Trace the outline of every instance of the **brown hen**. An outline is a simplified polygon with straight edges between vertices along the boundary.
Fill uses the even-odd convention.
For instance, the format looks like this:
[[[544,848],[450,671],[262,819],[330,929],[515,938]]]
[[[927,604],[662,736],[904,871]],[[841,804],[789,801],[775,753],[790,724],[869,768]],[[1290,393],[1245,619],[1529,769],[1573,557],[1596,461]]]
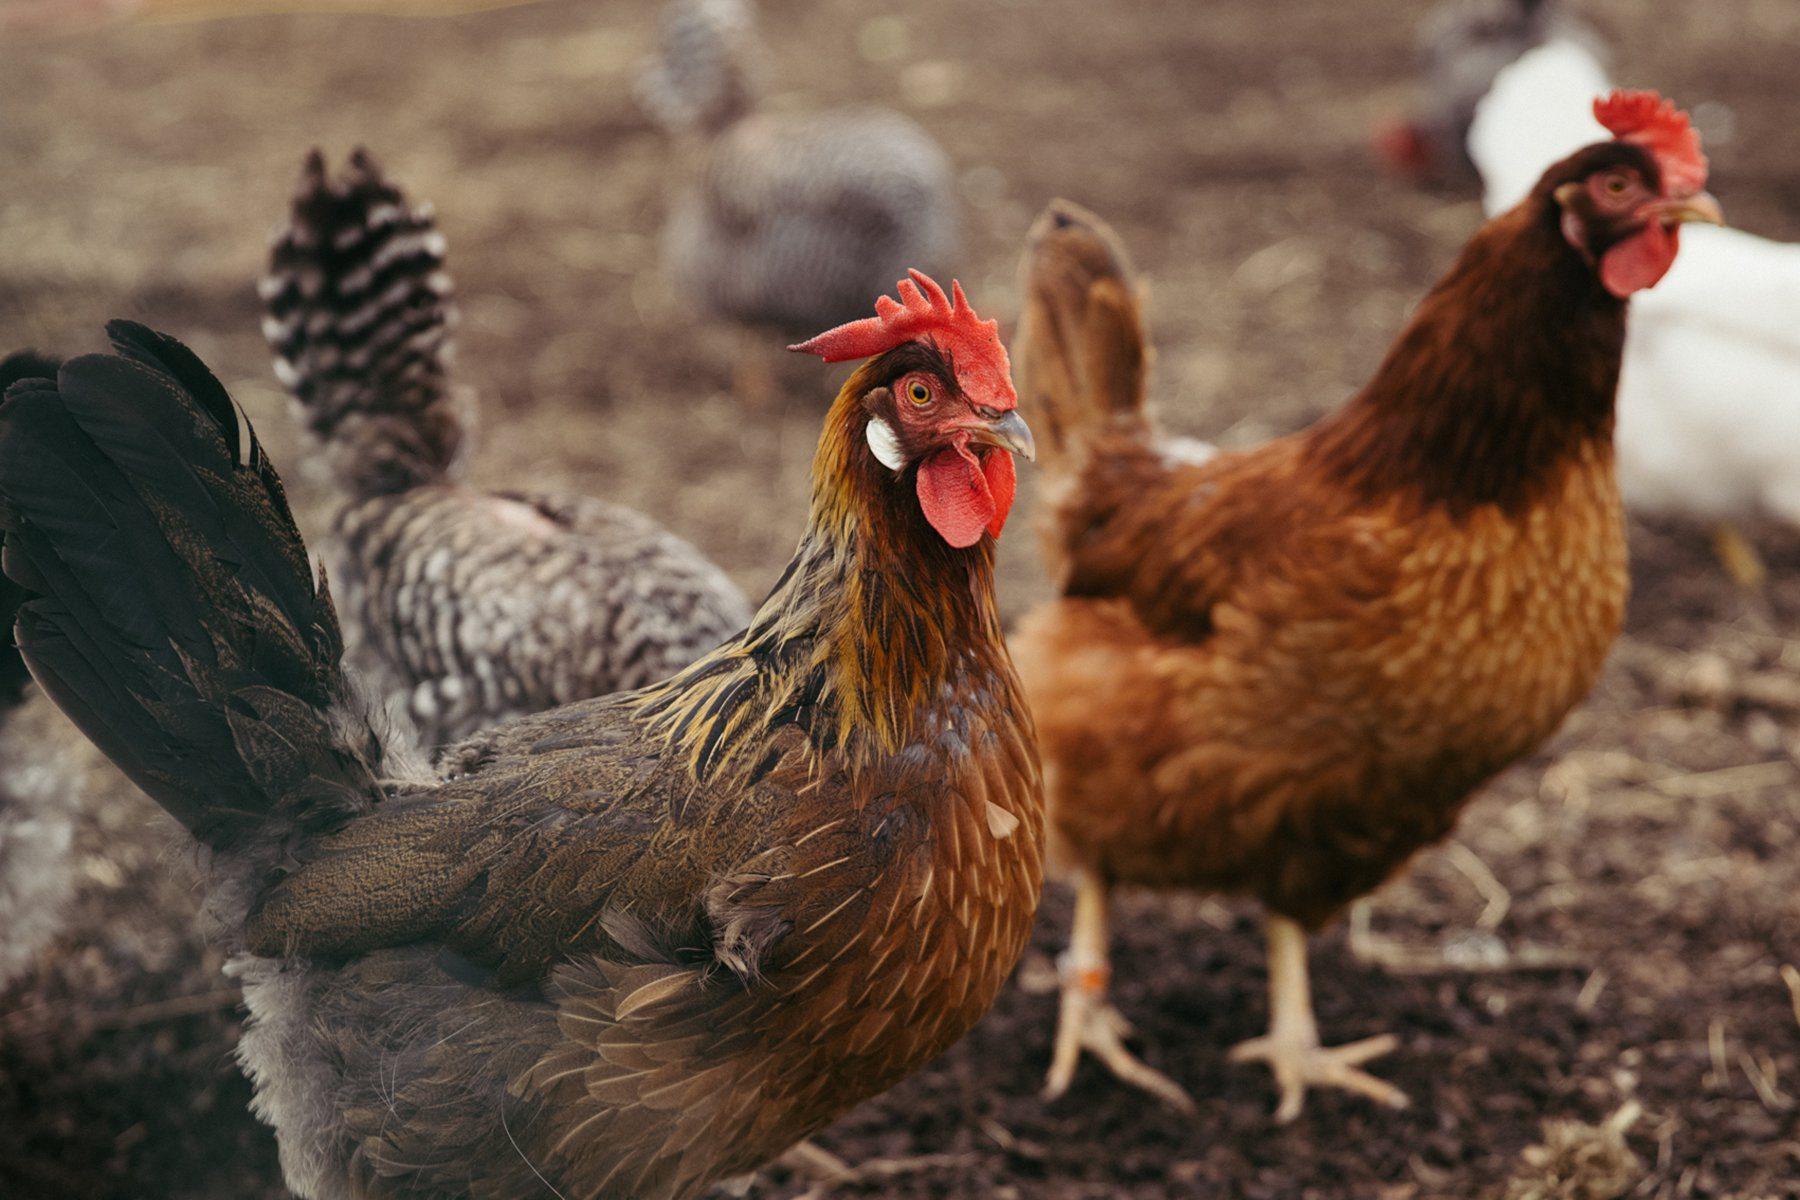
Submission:
[[[918,276],[879,314],[801,346],[835,361],[870,356],[838,393],[815,459],[811,523],[793,560],[746,630],[668,682],[535,715],[466,741],[434,776],[377,724],[346,674],[331,598],[313,578],[275,473],[225,390],[180,343],[124,322],[111,327],[118,355],[81,357],[12,392],[0,416],[0,514],[6,574],[29,594],[16,623],[20,650],[44,690],[130,777],[181,820],[210,854],[213,907],[253,1018],[239,1050],[293,1191],[306,1198],[579,1196],[595,1200],[681,1200],[760,1164],[943,1051],[986,1010],[1026,942],[1041,880],[1042,792],[1031,728],[1000,632],[993,594],[993,543],[1012,501],[1012,452],[1031,453],[995,328]]]
[[[1475,788],[1542,742],[1591,687],[1620,623],[1628,580],[1610,437],[1628,295],[1667,269],[1678,221],[1716,215],[1686,119],[1661,108],[1634,128],[1639,102],[1608,124],[1623,135],[1557,163],[1523,204],[1485,225],[1422,304],[1369,385],[1340,410],[1301,432],[1247,451],[1200,454],[1162,440],[1144,406],[1145,349],[1129,271],[1110,231],[1071,205],[1054,205],[1034,230],[1025,265],[1026,308],[1016,344],[1022,395],[1044,435],[1053,502],[1048,552],[1063,598],[1027,618],[1012,644],[1039,726],[1052,814],[1052,848],[1075,869],[1080,894],[1048,1093],[1062,1093],[1085,1046],[1127,1079],[1181,1106],[1186,1093],[1123,1049],[1123,1022],[1107,1004],[1106,893],[1119,883],[1254,895],[1269,908],[1272,1029],[1235,1055],[1269,1061],[1281,1089],[1280,1118],[1297,1115],[1308,1084],[1344,1086],[1395,1105],[1405,1097],[1357,1067],[1395,1044],[1387,1036],[1331,1050],[1320,1046],[1306,975],[1306,934],[1384,881],[1416,851],[1446,835]]]

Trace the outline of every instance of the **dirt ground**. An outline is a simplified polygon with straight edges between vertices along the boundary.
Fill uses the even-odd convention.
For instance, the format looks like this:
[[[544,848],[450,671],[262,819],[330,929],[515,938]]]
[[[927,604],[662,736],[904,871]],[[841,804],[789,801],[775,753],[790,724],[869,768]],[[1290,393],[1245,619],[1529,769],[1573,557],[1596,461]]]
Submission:
[[[1393,1030],[1403,1046],[1379,1068],[1414,1099],[1402,1114],[1323,1094],[1292,1127],[1273,1127],[1267,1073],[1226,1064],[1224,1050],[1264,1022],[1262,949],[1252,909],[1198,898],[1132,897],[1121,912],[1117,996],[1154,1062],[1201,1100],[1197,1117],[1176,1117],[1085,1065],[1071,1094],[1050,1106],[1036,1099],[1054,1010],[1049,963],[1067,931],[1067,894],[1050,887],[1037,944],[989,1019],[931,1069],[839,1122],[821,1143],[865,1169],[859,1181],[827,1189],[774,1174],[764,1196],[1418,1198],[1797,1197],[1800,1193],[1800,532],[1756,529],[1776,580],[1762,598],[1734,591],[1714,566],[1703,529],[1636,521],[1630,626],[1599,689],[1545,752],[1497,781],[1445,845],[1374,900],[1365,938],[1331,933],[1314,953],[1320,1017],[1333,1040]],[[258,333],[253,281],[305,148],[368,145],[414,193],[437,202],[464,304],[461,372],[482,394],[478,479],[585,491],[641,506],[701,545],[753,592],[768,587],[798,536],[816,424],[838,376],[782,357],[771,337],[697,322],[654,274],[655,238],[672,175],[668,147],[633,109],[628,82],[653,28],[647,2],[547,3],[428,20],[278,15],[147,25],[0,44],[0,343],[69,353],[96,346],[104,319],[132,315],[189,340],[243,400],[281,464],[294,462],[294,439]],[[971,243],[960,275],[982,310],[1011,316],[1015,257],[1033,212],[1063,194],[1115,221],[1150,280],[1159,398],[1176,429],[1240,444],[1291,429],[1344,398],[1370,370],[1408,309],[1480,219],[1469,198],[1415,193],[1374,169],[1366,150],[1369,127],[1406,101],[1409,45],[1422,0],[1165,0],[1124,5],[927,0],[878,10],[852,0],[767,0],[778,103],[802,107],[871,99],[906,108],[942,140],[960,167]],[[255,1200],[282,1195],[270,1133],[253,1121],[230,1052],[240,1012],[192,927],[191,872],[150,804],[116,780],[87,794],[77,927],[0,1004],[0,1198]],[[1800,239],[1800,3],[1728,0],[1683,7],[1594,0],[1582,6],[1617,35],[1622,77],[1707,107],[1715,190],[1737,225]],[[1008,539],[1000,584],[1009,617],[1046,595],[1031,537]],[[754,378],[775,386],[753,405],[733,394]],[[320,500],[290,469],[306,521]]]

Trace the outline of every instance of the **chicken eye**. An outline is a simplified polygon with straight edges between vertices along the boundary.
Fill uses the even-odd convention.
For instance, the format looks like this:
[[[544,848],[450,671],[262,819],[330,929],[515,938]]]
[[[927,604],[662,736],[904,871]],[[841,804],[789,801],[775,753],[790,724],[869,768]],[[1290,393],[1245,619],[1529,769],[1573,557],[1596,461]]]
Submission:
[[[931,400],[931,391],[923,381],[915,380],[908,386],[906,394],[913,404],[922,406]]]
[[[1622,174],[1611,174],[1605,178],[1603,185],[1608,193],[1615,196],[1622,195],[1629,187],[1627,179]]]

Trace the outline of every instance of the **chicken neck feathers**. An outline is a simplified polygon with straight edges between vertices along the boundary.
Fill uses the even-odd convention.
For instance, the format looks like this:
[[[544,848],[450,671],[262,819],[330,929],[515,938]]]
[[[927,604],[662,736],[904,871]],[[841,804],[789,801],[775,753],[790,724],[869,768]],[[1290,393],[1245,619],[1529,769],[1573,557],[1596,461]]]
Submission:
[[[1800,247],[1735,229],[1692,225],[1683,230],[1680,255],[1660,285],[1634,297],[1620,386],[1616,442],[1620,487],[1631,508],[1708,520],[1731,520],[1761,511],[1800,523],[1800,474],[1786,450],[1800,437]],[[1582,40],[1563,36],[1531,50],[1497,73],[1466,129],[1467,149],[1482,179],[1486,210],[1498,213],[1525,195],[1545,168],[1564,154],[1604,136],[1588,103],[1611,86],[1602,59]]]
[[[794,557],[744,633],[634,701],[658,729],[686,754],[697,777],[707,778],[731,762],[755,767],[754,756],[766,739],[787,725],[801,729],[819,751],[841,748],[858,760],[897,753],[932,721],[932,713],[969,701],[963,687],[978,682],[977,697],[1000,712],[1017,699],[993,597],[992,542],[987,539],[966,550],[951,550],[910,503],[911,475],[898,480],[862,448],[862,397],[884,369],[879,358],[854,372],[834,403],[816,456],[809,528]]]
[[[1602,289],[1593,270],[1567,250],[1548,193],[1540,192],[1482,228],[1423,302],[1366,387],[1344,407],[1303,434],[1311,459],[1366,497],[1400,492],[1459,513],[1491,503],[1515,515],[1536,498],[1558,464],[1590,443],[1610,443],[1625,327],[1626,305]]]

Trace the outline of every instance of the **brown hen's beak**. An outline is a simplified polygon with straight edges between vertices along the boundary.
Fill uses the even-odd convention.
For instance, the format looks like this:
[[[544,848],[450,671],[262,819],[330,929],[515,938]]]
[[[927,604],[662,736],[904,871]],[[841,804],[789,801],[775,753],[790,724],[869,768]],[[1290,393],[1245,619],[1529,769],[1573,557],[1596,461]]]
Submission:
[[[1016,411],[1008,411],[997,418],[968,426],[972,440],[1005,449],[1030,461],[1035,461],[1035,439],[1028,425]]]
[[[1688,197],[1658,201],[1652,207],[1665,224],[1672,225],[1691,222],[1698,222],[1720,225],[1725,223],[1722,210],[1718,202],[1710,193],[1700,192]]]

